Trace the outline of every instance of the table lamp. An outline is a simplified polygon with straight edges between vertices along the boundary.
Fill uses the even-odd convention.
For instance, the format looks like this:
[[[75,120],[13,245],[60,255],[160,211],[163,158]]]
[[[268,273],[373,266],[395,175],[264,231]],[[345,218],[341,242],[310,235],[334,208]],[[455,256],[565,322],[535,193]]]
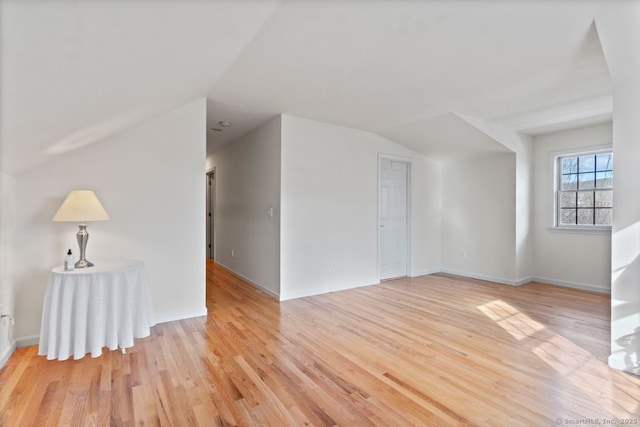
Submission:
[[[86,229],[87,225],[85,222],[110,220],[105,210],[93,191],[89,190],[71,190],[59,208],[52,220],[55,222],[79,222],[79,230],[77,234],[77,239],[80,251],[80,257],[79,261],[75,263],[75,268],[82,268],[94,266],[94,264],[85,259],[85,252],[89,234]]]

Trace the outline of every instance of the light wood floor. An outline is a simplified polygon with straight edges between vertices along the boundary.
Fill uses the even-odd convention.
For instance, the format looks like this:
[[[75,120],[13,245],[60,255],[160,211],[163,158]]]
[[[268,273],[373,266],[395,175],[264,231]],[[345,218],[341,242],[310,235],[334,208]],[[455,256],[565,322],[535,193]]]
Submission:
[[[360,426],[373,425],[476,425],[515,426],[590,425],[583,419],[627,418],[640,424],[640,378],[607,368],[609,349],[609,298],[603,295],[540,284],[512,287],[442,275],[391,281],[378,285],[279,303],[239,280],[221,267],[208,262],[207,317],[157,325],[150,337],[138,340],[126,355],[107,351],[102,357],[60,362],[37,356],[36,346],[17,350],[0,373],[0,426],[35,425],[174,425]]]

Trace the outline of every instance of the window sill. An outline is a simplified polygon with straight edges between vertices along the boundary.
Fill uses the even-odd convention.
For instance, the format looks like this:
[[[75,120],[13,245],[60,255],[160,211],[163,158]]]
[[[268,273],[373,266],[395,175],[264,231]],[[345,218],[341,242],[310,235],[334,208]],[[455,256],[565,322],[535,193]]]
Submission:
[[[594,234],[611,235],[611,226],[592,227],[570,226],[555,226],[553,227],[548,227],[548,230],[555,233],[564,233],[575,234],[573,233],[582,234]]]

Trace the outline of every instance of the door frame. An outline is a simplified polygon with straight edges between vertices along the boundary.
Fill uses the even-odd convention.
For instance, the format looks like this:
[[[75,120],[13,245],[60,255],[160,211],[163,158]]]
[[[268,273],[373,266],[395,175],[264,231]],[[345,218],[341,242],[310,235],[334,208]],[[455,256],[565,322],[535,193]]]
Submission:
[[[207,233],[206,242],[212,246],[206,248],[206,259],[215,258],[215,248],[216,250],[215,239],[216,234],[215,225],[215,212],[216,202],[215,198],[216,192],[216,168],[214,167],[206,171],[206,179],[205,186],[207,194],[206,195],[206,201],[205,220],[208,222],[206,227]],[[209,187],[209,182],[213,174],[213,192],[214,196],[212,201],[211,194],[211,190]],[[211,212],[211,217],[208,216],[209,212]],[[210,238],[213,233],[213,239]]]
[[[378,153],[377,170],[377,212],[376,231],[377,253],[377,282],[381,281],[381,247],[379,228],[380,230],[380,211],[381,189],[380,183],[381,179],[380,173],[382,160],[389,160],[397,162],[402,162],[407,165],[406,190],[406,246],[405,250],[406,258],[406,268],[405,275],[409,278],[411,269],[411,193],[412,185],[411,180],[412,172],[412,159],[407,157],[400,156],[381,153]]]

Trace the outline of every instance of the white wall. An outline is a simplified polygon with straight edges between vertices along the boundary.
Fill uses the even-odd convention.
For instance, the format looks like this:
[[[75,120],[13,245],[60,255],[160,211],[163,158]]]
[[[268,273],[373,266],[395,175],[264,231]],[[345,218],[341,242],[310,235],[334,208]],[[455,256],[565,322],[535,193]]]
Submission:
[[[146,263],[157,321],[161,322],[206,314],[205,297],[205,219],[203,214],[205,201],[204,171],[205,167],[205,100],[201,99],[95,144],[51,159],[46,165],[17,176],[17,230],[15,242],[16,336],[24,344],[35,343],[40,327],[42,301],[51,268],[61,264],[65,251],[71,247],[77,254],[76,223],[52,223],[51,219],[69,190],[81,188],[93,189],[111,217],[110,221],[89,223],[90,239],[87,248],[87,258],[92,261],[116,258],[140,259]]]
[[[431,274],[441,270],[442,262],[442,166],[423,156],[414,152],[400,155],[411,158],[411,210],[410,237],[411,243],[410,276],[414,277],[427,274]],[[383,153],[395,152],[396,148],[400,153],[403,148],[393,143],[387,148],[388,141],[381,141],[378,149]]]
[[[15,178],[4,173],[0,172],[0,315],[14,316],[14,297],[12,271],[12,266],[15,259],[13,251],[15,220]],[[0,318],[0,367],[2,367],[12,352],[14,344],[10,318]]]
[[[534,207],[533,196],[534,181],[533,176],[534,172],[533,163],[533,149],[532,138],[528,136],[518,134],[514,138],[513,146],[516,154],[516,192],[515,196],[516,246],[516,278],[517,284],[527,283],[532,277],[534,272],[534,262],[533,247],[534,243],[533,232],[533,211]]]
[[[610,145],[612,141],[612,122],[538,136],[534,138],[534,269],[536,280],[544,282],[603,292],[611,292],[611,232],[598,232],[562,231],[553,228],[554,202],[553,192],[554,182],[552,157],[559,151],[588,149],[590,147]]]
[[[208,162],[216,170],[216,215],[215,219],[216,261],[274,295],[280,295],[280,204],[281,120],[278,116],[239,140],[227,145],[210,156]],[[268,208],[273,208],[273,217],[267,216]]]
[[[614,208],[612,232],[611,325],[611,354],[609,358],[610,366],[640,375],[640,181],[640,142],[640,82],[638,71],[640,67],[640,51],[628,47],[640,44],[640,2],[616,2],[603,9],[596,21],[606,60],[612,77],[614,92],[613,142],[614,154]]]
[[[458,115],[509,149],[516,154],[515,167],[515,262],[515,284],[521,284],[530,281],[533,275],[533,150],[531,137],[497,124],[465,115]]]
[[[286,115],[282,115],[281,271],[281,300],[378,283],[377,248],[377,181],[379,153],[401,156],[411,161],[411,245],[410,274],[418,275],[440,270],[440,203],[441,195],[439,166],[418,154],[375,134]]]
[[[443,169],[443,196],[442,267],[445,272],[510,284],[515,284],[516,274],[515,228],[516,166],[516,154],[500,154],[447,163]]]

